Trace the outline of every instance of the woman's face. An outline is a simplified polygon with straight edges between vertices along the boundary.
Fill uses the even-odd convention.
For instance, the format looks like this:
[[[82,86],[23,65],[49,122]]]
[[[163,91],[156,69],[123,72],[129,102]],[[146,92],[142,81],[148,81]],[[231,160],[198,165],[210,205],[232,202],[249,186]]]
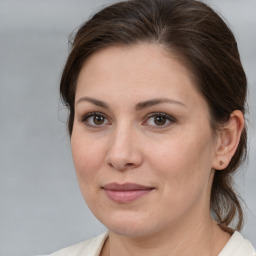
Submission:
[[[177,227],[182,223],[194,223],[198,226],[197,219],[201,220],[210,214],[209,208],[210,194],[213,174],[212,167],[215,156],[216,145],[210,125],[210,118],[207,103],[195,88],[189,72],[176,58],[166,54],[161,46],[142,43],[131,47],[115,46],[101,50],[95,53],[86,61],[79,74],[75,99],[75,116],[71,143],[74,162],[80,187],[84,198],[92,212],[107,228],[116,233],[133,237],[154,234]]]

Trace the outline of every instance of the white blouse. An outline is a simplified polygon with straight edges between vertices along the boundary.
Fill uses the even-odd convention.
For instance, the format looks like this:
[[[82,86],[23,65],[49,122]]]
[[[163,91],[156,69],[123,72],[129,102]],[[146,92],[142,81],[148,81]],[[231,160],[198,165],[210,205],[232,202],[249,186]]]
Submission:
[[[103,234],[101,234],[101,235],[91,239],[69,247],[60,250],[52,254],[48,255],[49,256],[99,256],[105,241],[108,237],[108,233],[107,232]],[[238,232],[234,232],[230,239],[226,245],[220,253],[219,256],[256,256],[255,250],[254,249],[252,245],[248,240],[244,239],[242,235]]]

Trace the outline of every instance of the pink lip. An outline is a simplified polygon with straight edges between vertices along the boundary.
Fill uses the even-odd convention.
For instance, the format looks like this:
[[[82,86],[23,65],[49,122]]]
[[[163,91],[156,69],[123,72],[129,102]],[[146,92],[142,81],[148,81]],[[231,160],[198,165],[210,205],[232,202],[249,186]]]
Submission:
[[[149,193],[154,189],[153,187],[149,187],[137,184],[129,183],[122,184],[114,183],[111,183],[107,184],[102,187],[109,198],[110,199],[115,202],[123,204],[131,202]]]

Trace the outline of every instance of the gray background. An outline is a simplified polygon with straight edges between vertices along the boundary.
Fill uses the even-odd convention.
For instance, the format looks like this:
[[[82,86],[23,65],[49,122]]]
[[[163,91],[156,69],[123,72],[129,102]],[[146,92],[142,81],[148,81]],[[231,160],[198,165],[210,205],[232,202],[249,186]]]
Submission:
[[[60,248],[80,241],[100,233],[104,230],[103,226],[97,222],[87,208],[80,194],[76,179],[71,157],[69,140],[66,130],[65,122],[66,112],[59,101],[58,88],[60,76],[68,51],[68,37],[72,30],[83,22],[91,14],[112,1],[102,0],[43,0],[0,0],[0,173],[0,256],[30,256],[38,254],[47,254]],[[248,207],[246,225],[242,232],[256,247],[256,176],[255,172],[256,162],[256,74],[255,70],[256,64],[256,0],[214,0],[210,3],[222,13],[231,26],[237,37],[242,60],[248,76],[249,86],[249,100],[250,112],[249,116],[250,148],[249,159],[245,176],[241,173],[237,178],[238,185]]]

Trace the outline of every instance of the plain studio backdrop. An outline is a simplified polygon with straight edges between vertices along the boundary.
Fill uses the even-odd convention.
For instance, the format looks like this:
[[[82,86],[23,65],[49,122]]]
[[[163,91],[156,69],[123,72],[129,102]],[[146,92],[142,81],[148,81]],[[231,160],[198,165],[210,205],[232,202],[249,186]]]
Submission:
[[[61,72],[68,53],[68,38],[71,32],[91,15],[113,1],[101,0],[0,0],[0,174],[0,256],[29,256],[49,253],[61,248],[81,241],[101,233],[105,229],[92,215],[85,204],[78,188],[70,150],[69,139],[65,124],[66,112],[60,102],[58,89]],[[256,11],[256,0],[214,0],[209,1],[215,9],[222,13],[230,25],[237,38],[243,64],[248,77],[249,87],[249,127],[250,139],[249,158],[246,169],[245,176],[242,171],[236,178],[239,189],[247,205],[247,216],[245,226],[242,233],[256,246],[256,120]]]

